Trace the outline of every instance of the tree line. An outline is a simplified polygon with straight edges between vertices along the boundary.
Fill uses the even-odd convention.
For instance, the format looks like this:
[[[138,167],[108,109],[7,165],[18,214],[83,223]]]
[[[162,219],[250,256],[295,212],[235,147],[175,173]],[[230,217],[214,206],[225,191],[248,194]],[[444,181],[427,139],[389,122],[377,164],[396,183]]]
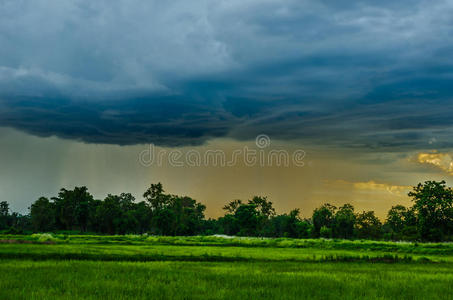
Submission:
[[[223,207],[225,215],[216,219],[206,219],[204,213],[206,206],[189,197],[166,194],[161,183],[153,184],[143,193],[144,200],[139,202],[129,193],[122,193],[118,195],[109,195],[103,200],[94,199],[86,187],[76,187],[72,190],[61,189],[57,196],[51,198],[41,197],[32,204],[27,215],[22,215],[16,212],[10,213],[9,205],[6,201],[0,202],[0,230],[5,233],[50,232],[62,231],[73,232],[108,234],[146,233],[158,235],[203,235],[220,234],[244,236],[304,238],[325,238],[427,241],[453,241],[453,189],[447,186],[445,181],[426,181],[415,186],[409,194],[413,205],[409,207],[397,205],[390,209],[384,222],[378,219],[373,211],[356,212],[351,203],[337,207],[330,204],[325,204],[314,210],[310,218],[301,218],[299,209],[295,209],[285,214],[277,214],[271,201],[264,197],[256,196],[247,201],[237,200],[232,201]]]

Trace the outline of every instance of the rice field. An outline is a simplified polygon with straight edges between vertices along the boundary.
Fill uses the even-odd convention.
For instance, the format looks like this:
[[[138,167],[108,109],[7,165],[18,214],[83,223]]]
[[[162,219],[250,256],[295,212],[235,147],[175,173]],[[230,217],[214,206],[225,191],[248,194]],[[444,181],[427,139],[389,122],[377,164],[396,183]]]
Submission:
[[[426,244],[358,241],[310,240],[204,237],[95,236],[44,235],[0,236],[0,299],[129,299],[133,298],[154,299],[387,299],[453,299],[453,244]]]

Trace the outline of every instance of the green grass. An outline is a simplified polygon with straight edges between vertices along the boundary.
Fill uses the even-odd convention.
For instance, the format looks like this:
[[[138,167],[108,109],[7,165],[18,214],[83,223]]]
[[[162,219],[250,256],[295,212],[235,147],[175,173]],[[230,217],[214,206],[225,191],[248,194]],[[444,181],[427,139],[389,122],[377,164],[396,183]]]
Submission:
[[[0,236],[0,285],[0,299],[69,299],[80,298],[125,299],[135,298],[196,299],[263,299],[267,298],[322,299],[453,299],[453,244],[425,244],[359,241],[308,240],[244,238],[228,239],[213,237],[165,237],[133,236],[42,235],[14,236]]]
[[[209,263],[191,262],[104,262],[82,261],[15,261],[5,260],[0,265],[0,298],[5,299],[57,299],[61,298],[74,299],[82,298],[119,299],[141,298],[146,299],[324,299],[451,299],[453,292],[453,269],[448,265],[372,264],[364,263],[301,263],[277,262],[268,263],[252,262],[213,262]]]
[[[211,236],[173,237],[158,236],[136,235],[122,235],[106,236],[84,235],[42,234],[34,234],[32,235],[0,235],[0,240],[13,240],[35,242],[48,242],[62,244],[89,244],[154,245],[202,246],[238,247],[251,247],[255,248],[259,247],[270,248],[311,248],[332,250],[377,251],[404,253],[444,255],[453,255],[453,243],[428,243],[398,242],[378,241],[358,240],[354,241],[348,240],[302,239],[278,238],[226,238]]]
[[[190,246],[158,245],[94,245],[90,244],[82,245],[70,244],[66,245],[32,244],[7,244],[0,246],[0,259],[29,259],[38,260],[61,259],[108,261],[226,261],[256,261],[260,262],[275,261],[291,261],[295,262],[318,261],[397,261],[446,262],[451,257],[427,256],[388,253],[379,251],[354,251],[315,249],[307,248],[300,249],[288,248],[268,248],[236,247]]]

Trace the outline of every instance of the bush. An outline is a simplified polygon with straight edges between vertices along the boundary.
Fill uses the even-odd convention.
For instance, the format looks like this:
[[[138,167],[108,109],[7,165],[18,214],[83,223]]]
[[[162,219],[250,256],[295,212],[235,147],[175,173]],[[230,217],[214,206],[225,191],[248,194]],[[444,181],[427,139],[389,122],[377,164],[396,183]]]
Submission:
[[[322,226],[320,229],[320,237],[325,238],[331,238],[332,236],[332,229],[325,226]]]
[[[59,239],[53,236],[52,234],[48,233],[38,233],[36,234],[32,234],[31,237],[39,242],[55,242],[59,240]]]

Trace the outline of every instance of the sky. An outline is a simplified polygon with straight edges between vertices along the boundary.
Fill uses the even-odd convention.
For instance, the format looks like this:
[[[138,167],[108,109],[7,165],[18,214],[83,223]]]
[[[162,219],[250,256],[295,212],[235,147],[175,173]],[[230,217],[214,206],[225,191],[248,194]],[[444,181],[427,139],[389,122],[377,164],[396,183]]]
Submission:
[[[350,201],[359,210],[374,210],[381,218],[393,204],[411,204],[406,195],[412,186],[423,180],[451,180],[453,173],[453,56],[453,1],[302,1],[283,0],[115,1],[0,0],[0,200],[9,201],[12,209],[24,213],[32,202],[41,196],[54,196],[60,188],[85,184],[98,199],[110,193],[132,192],[139,201],[144,190],[152,182],[162,181],[167,192],[192,196],[207,205],[207,216],[218,217],[225,202],[238,198],[248,199],[255,195],[267,195],[280,213],[298,207],[308,217],[312,209],[326,202],[339,205]],[[268,154],[272,150],[285,151],[290,155],[303,152],[302,165],[279,166],[270,164],[249,166],[241,159],[232,166],[199,165],[147,164],[140,160],[151,144],[157,152],[181,151],[185,160],[189,151],[204,154],[208,151],[222,151],[228,158],[236,150],[250,149]],[[257,137],[265,137],[265,147],[257,142]]]

